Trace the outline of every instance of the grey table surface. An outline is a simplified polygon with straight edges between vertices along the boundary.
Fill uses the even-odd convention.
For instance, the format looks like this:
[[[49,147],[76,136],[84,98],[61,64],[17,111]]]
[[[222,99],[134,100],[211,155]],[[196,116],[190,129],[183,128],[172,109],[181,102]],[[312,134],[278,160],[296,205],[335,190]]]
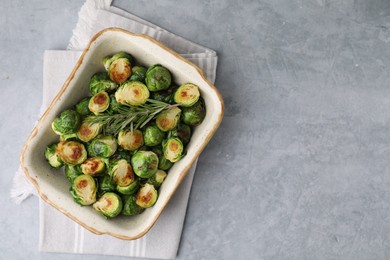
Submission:
[[[177,259],[390,259],[390,26],[390,0],[322,0],[194,1],[190,0],[170,1],[120,0],[114,4],[183,37],[216,50],[219,56],[216,85],[225,100],[225,116],[220,128],[200,157],[191,193],[179,251]],[[42,72],[43,52],[47,49],[65,49],[78,19],[77,14],[84,1],[50,1],[46,0],[26,1],[2,1],[0,5],[0,86],[3,98],[0,103],[1,172],[0,177],[1,210],[0,219],[0,259],[126,259],[89,255],[38,253],[38,200],[31,197],[20,205],[13,204],[9,198],[9,191],[14,173],[18,166],[21,148],[37,117],[42,97]]]

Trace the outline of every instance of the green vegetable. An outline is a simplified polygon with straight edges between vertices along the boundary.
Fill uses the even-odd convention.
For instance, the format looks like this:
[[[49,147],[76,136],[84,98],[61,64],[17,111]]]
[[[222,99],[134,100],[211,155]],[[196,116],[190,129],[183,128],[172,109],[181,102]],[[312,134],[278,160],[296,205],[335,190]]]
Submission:
[[[190,140],[192,134],[191,127],[183,123],[179,123],[176,128],[168,132],[168,138],[173,137],[177,137],[182,141],[184,145],[188,144]]]
[[[165,110],[158,114],[156,118],[156,124],[158,128],[162,131],[166,132],[175,128],[177,125],[180,119],[181,110],[176,106],[174,106],[170,108]]]
[[[145,81],[148,89],[153,92],[163,90],[168,88],[171,84],[172,78],[171,74],[168,69],[158,64],[157,64],[148,68],[146,75]]]
[[[107,92],[111,92],[117,88],[117,84],[115,82],[111,81],[107,73],[105,72],[98,72],[91,77],[89,84],[89,88],[92,95],[94,95],[98,93],[103,91]]]
[[[111,176],[107,174],[103,174],[103,175],[99,177],[99,189],[104,192],[111,191],[115,191],[116,189],[117,184],[116,184]]]
[[[173,164],[173,163],[166,159],[163,154],[162,146],[156,146],[152,148],[152,151],[157,154],[159,159],[159,163],[158,168],[165,171],[171,168]]]
[[[91,114],[91,112],[88,107],[90,98],[88,97],[83,99],[79,102],[79,103],[75,105],[75,110],[79,115],[83,116],[87,116]]]
[[[81,121],[80,115],[75,111],[70,109],[69,109],[62,112],[59,117],[56,118],[52,123],[52,128],[55,133],[59,135],[62,135],[74,133],[77,131]]]
[[[136,176],[134,174],[133,169],[130,164],[124,159],[121,159],[111,162],[110,167],[108,174],[112,177],[115,183],[119,186],[125,187],[130,185],[131,184],[136,180]]]
[[[151,184],[157,189],[159,188],[167,176],[167,174],[164,170],[160,170],[160,168],[154,175],[147,180],[147,183]]]
[[[142,187],[141,187],[137,193],[136,200],[136,204],[143,208],[147,208],[151,207],[156,203],[158,196],[158,195],[157,191],[153,185],[147,183]]]
[[[93,204],[93,208],[105,216],[105,217],[110,218],[117,217],[115,216],[119,215],[122,210],[123,205],[122,203],[122,199],[116,193],[110,192],[106,192],[108,193],[105,193],[100,197],[98,201],[97,201]]]
[[[110,99],[108,93],[104,91],[102,91],[96,94],[90,99],[88,107],[90,111],[96,115],[98,115],[104,112],[104,111],[108,109],[110,103]]]
[[[93,177],[86,175],[83,174],[76,177],[73,181],[73,183],[71,187],[70,192],[73,197],[75,202],[79,204],[84,206],[93,204],[96,200],[97,185]]]
[[[123,149],[131,151],[134,151],[140,148],[144,143],[143,135],[141,131],[139,130],[135,130],[131,131],[127,130],[123,130],[119,132],[118,137],[118,143]]]
[[[155,174],[158,168],[158,157],[154,152],[150,151],[137,151],[133,156],[131,159],[131,164],[136,175],[142,178],[148,178]]]
[[[178,87],[177,85],[173,85],[168,88],[168,89],[160,91],[152,92],[151,93],[151,97],[152,99],[160,101],[171,104],[175,101],[173,101],[173,96],[175,92]]]
[[[186,83],[184,84],[183,84],[178,88],[174,94],[174,101],[178,104],[179,104],[183,107],[189,107],[193,105],[199,100],[200,96],[199,87],[194,84],[190,83]]]
[[[193,105],[194,106],[188,107],[183,107],[182,110],[182,121],[186,124],[190,126],[196,126],[200,124],[204,120],[206,113],[205,107],[203,102],[204,101],[200,100]]]
[[[141,207],[137,205],[136,200],[136,196],[134,195],[130,195],[124,199],[124,203],[123,207],[122,214],[128,216],[132,216],[140,214],[144,211],[144,208]]]
[[[118,184],[116,188],[119,193],[126,195],[130,195],[135,193],[138,189],[140,185],[140,183],[138,179],[135,179],[132,183],[126,186],[121,186],[119,185]]]
[[[87,152],[83,144],[78,142],[72,141],[66,141],[64,142],[60,142],[57,147],[57,151],[60,156],[61,160],[66,164],[71,165],[75,165],[83,163],[87,158]]]
[[[132,69],[132,74],[129,80],[132,81],[136,81],[145,82],[145,80],[147,68],[143,66],[133,66]]]
[[[61,158],[59,153],[57,152],[57,148],[58,144],[56,143],[49,145],[46,148],[45,153],[45,157],[50,166],[54,168],[59,168],[63,166],[64,164]]]
[[[183,151],[184,149],[183,144],[179,138],[175,137],[171,137],[163,142],[163,149],[164,157],[168,160],[174,163],[181,159],[183,155]]]
[[[114,56],[109,56],[104,58],[103,61],[104,66],[108,72],[110,78],[113,82],[118,83],[122,83],[126,81],[131,75],[132,71],[132,65],[133,57],[129,54],[125,52],[120,52],[113,55]]]
[[[100,136],[93,140],[92,141],[88,147],[88,154],[91,156],[103,157],[107,158],[111,156],[116,152],[117,148],[117,143],[114,137],[112,136]]]
[[[115,97],[117,102],[121,104],[135,106],[139,106],[145,104],[150,95],[149,91],[145,84],[141,82],[137,81],[130,81],[121,85],[115,93]]]
[[[82,123],[80,126],[80,127],[77,132],[77,138],[84,142],[88,142],[95,138],[95,137],[99,135],[102,129],[102,125],[98,123],[91,123],[89,122],[89,118],[87,117]]]
[[[82,172],[87,175],[95,176],[101,174],[105,169],[105,163],[101,158],[97,157],[91,157],[86,160],[80,165]]]
[[[145,145],[150,146],[155,146],[161,144],[161,143],[165,137],[165,133],[159,129],[155,124],[147,126],[146,127],[143,132],[143,136]]]
[[[70,165],[65,165],[65,174],[67,178],[70,182],[71,183],[73,183],[74,179],[80,175],[82,174],[82,172],[79,164],[74,166]]]

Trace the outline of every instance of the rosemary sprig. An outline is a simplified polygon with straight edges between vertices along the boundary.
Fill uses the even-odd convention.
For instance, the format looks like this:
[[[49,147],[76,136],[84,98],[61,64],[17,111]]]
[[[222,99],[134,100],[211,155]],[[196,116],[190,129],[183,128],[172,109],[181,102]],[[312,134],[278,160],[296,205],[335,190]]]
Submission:
[[[176,104],[172,105],[164,102],[151,99],[148,99],[146,103],[140,106],[122,106],[119,108],[117,113],[105,114],[87,117],[87,121],[91,124],[101,124],[103,128],[103,134],[115,135],[127,127],[130,126],[131,131],[144,127],[147,123],[154,119],[157,114],[164,110],[178,105]]]

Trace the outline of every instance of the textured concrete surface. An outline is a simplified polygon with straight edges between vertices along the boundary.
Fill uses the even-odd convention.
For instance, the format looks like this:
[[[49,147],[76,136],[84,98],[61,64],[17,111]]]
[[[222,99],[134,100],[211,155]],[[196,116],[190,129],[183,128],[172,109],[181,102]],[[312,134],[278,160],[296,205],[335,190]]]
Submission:
[[[221,127],[200,158],[192,190],[178,259],[390,259],[390,10],[390,2],[386,0],[319,0],[201,1],[122,1],[114,1],[114,5],[132,12],[175,33],[216,50],[220,56],[216,86],[220,89],[226,104],[226,114]],[[8,199],[9,188],[21,148],[37,116],[41,100],[42,68],[42,57],[44,49],[64,49],[75,26],[82,1],[39,1],[0,1],[0,81],[3,98],[0,107],[1,166],[0,187],[2,213],[0,217],[0,259],[104,259],[104,257],[41,253],[37,252],[38,234],[38,199],[31,198],[18,207]]]

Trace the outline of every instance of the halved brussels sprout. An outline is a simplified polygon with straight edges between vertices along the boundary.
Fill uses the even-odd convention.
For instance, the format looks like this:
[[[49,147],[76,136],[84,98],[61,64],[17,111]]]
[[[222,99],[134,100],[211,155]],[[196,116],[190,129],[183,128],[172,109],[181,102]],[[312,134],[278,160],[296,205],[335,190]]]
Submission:
[[[158,196],[158,195],[157,191],[153,185],[146,183],[145,185],[138,190],[136,200],[137,205],[138,205],[143,208],[147,208],[151,207],[156,203]]]
[[[99,188],[100,190],[105,192],[110,191],[115,191],[117,184],[116,184],[111,176],[107,174],[103,174],[105,175],[99,177]]]
[[[105,111],[109,107],[110,103],[110,99],[108,93],[104,91],[102,91],[96,94],[90,99],[88,107],[90,111],[96,115],[98,115]]]
[[[93,204],[93,208],[105,216],[105,217],[110,218],[117,217],[115,216],[119,215],[122,210],[123,205],[122,200],[116,193],[110,192],[106,192],[108,193],[105,193],[100,197],[98,201],[97,201]]]
[[[60,141],[71,141],[69,140],[77,141],[77,133],[72,133],[68,134],[60,135]]]
[[[137,151],[133,156],[131,159],[131,163],[133,167],[133,169],[136,175],[142,178],[148,178],[155,174],[158,168],[159,160],[158,162],[158,157],[154,152],[150,151]]]
[[[127,186],[119,186],[118,184],[116,188],[119,193],[126,195],[130,195],[135,193],[138,189],[140,185],[140,183],[138,179],[135,179],[132,183]]]
[[[98,72],[92,76],[90,81],[89,84],[89,88],[92,95],[94,95],[102,91],[110,92],[116,89],[117,88],[117,84],[115,82],[111,81],[107,73],[105,72]]]
[[[173,137],[177,137],[182,141],[184,145],[188,144],[191,138],[192,133],[191,128],[191,127],[183,123],[179,123],[176,128],[175,128],[168,133],[168,138]]]
[[[158,64],[157,64],[148,68],[146,75],[145,81],[148,89],[153,92],[162,90],[167,89],[171,85],[172,79],[171,73],[170,73],[168,69]]]
[[[103,59],[103,63],[105,67],[108,72],[110,79],[116,83],[122,83],[126,81],[131,75],[132,73],[132,61],[133,59],[131,55],[125,52],[121,52],[117,53],[111,57],[106,57]]]
[[[145,145],[150,146],[155,146],[161,143],[165,137],[165,133],[159,129],[156,125],[150,125],[146,127],[143,132],[143,136]]]
[[[133,66],[132,69],[132,74],[129,80],[132,81],[136,81],[145,82],[145,80],[147,68],[146,68],[142,66]]]
[[[90,98],[88,97],[83,99],[79,102],[79,103],[75,105],[75,111],[82,116],[87,116],[91,114],[91,112],[88,107],[89,106],[89,102]]]
[[[175,137],[171,137],[163,142],[163,147],[164,157],[168,160],[174,163],[175,162],[179,161],[182,158],[184,149],[183,144],[179,138]]]
[[[182,110],[182,121],[186,124],[192,126],[196,126],[200,124],[204,119],[206,114],[206,110],[203,102],[201,99],[192,106],[190,107],[183,107]]]
[[[189,107],[193,105],[199,100],[200,96],[200,94],[198,86],[194,84],[190,83],[185,83],[180,86],[176,91],[174,95],[174,101],[184,107]]]
[[[128,216],[132,216],[137,215],[143,212],[144,210],[145,209],[136,204],[136,196],[134,195],[130,195],[124,199],[123,206],[122,214]]]
[[[61,160],[66,164],[71,165],[75,165],[83,163],[87,158],[87,152],[83,144],[75,141],[67,141],[63,142],[60,142],[57,147],[57,152],[60,156]]]
[[[175,92],[178,87],[177,85],[173,85],[168,88],[168,89],[151,93],[151,99],[157,100],[160,101],[171,104],[173,103],[173,96]]]
[[[162,146],[156,146],[152,148],[153,149],[151,150],[157,154],[159,159],[159,163],[158,168],[165,171],[169,169],[173,166],[173,163],[168,160],[165,158],[163,153]]]
[[[81,169],[84,174],[94,176],[98,175],[104,171],[105,169],[105,163],[101,158],[97,157],[90,157],[81,164]]]
[[[156,174],[151,177],[147,180],[147,183],[151,184],[157,189],[159,188],[164,181],[167,176],[167,173],[163,170],[159,170],[161,169],[157,170]]]
[[[110,168],[108,173],[113,179],[115,183],[119,186],[125,187],[131,184],[135,181],[136,177],[134,174],[133,169],[130,164],[124,159],[121,159],[114,161],[110,164]]]
[[[102,129],[102,125],[98,123],[91,123],[89,122],[89,118],[87,117],[80,126],[80,127],[77,132],[77,136],[80,140],[84,142],[88,142],[95,138],[95,137],[99,135]]]
[[[65,174],[68,180],[72,183],[73,183],[74,179],[80,175],[82,174],[82,172],[80,166],[81,165],[74,165],[76,166],[70,165],[65,165]]]
[[[73,197],[75,202],[79,204],[84,206],[93,204],[96,200],[97,185],[93,177],[86,175],[83,174],[78,176],[74,179],[71,187],[70,192]]]
[[[55,119],[52,123],[52,126],[51,124],[53,130],[56,134],[61,135],[70,134],[76,132],[81,122],[81,120],[80,116],[75,110],[69,109],[68,110],[64,110],[60,115],[60,116]]]
[[[88,152],[90,156],[104,157],[107,158],[111,156],[116,152],[117,148],[117,144],[116,139],[112,136],[98,136],[96,139],[92,140],[88,147]]]
[[[116,101],[122,104],[128,105],[137,106],[144,104],[146,102],[150,95],[149,91],[146,86],[142,82],[136,81],[130,81],[121,85],[115,93],[115,95]]]
[[[156,124],[159,129],[165,132],[174,129],[177,125],[180,119],[181,109],[175,106],[173,107],[165,110],[159,113],[156,118]]]
[[[51,167],[55,168],[59,168],[63,166],[64,165],[59,153],[57,152],[57,148],[58,144],[56,143],[49,145],[46,148],[45,153],[45,157]]]
[[[118,143],[123,149],[131,151],[134,151],[141,147],[144,143],[143,135],[141,131],[139,130],[132,130],[134,131],[126,130],[121,130],[118,135]]]

